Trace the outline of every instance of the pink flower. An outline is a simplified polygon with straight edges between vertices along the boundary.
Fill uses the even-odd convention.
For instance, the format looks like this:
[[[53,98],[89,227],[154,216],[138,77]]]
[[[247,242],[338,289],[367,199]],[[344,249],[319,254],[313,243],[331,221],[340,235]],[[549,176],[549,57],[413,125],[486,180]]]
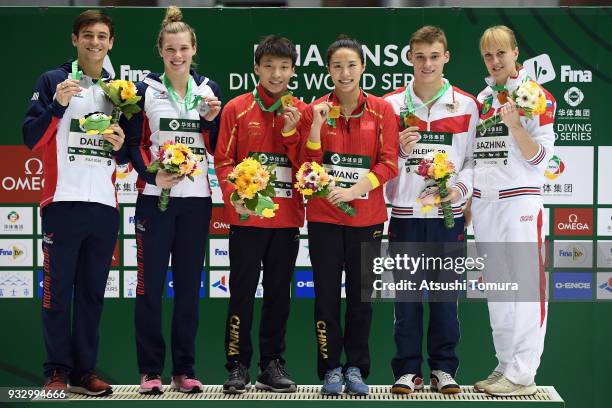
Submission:
[[[418,171],[419,175],[421,175],[423,177],[427,177],[429,172],[430,167],[432,163],[431,161],[426,160],[422,160],[419,164]]]

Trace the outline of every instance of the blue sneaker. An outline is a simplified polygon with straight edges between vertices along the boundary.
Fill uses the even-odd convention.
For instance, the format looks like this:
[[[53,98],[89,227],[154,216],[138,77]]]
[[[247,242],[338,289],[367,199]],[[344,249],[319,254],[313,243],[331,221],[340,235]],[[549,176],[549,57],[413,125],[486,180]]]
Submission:
[[[321,389],[321,393],[324,395],[339,395],[342,391],[343,378],[341,366],[337,368],[329,370],[325,373],[324,383]]]
[[[354,367],[350,367],[346,369],[345,376],[345,392],[350,395],[363,396],[367,395],[369,392],[369,388],[367,384],[363,381],[361,373],[359,368]]]

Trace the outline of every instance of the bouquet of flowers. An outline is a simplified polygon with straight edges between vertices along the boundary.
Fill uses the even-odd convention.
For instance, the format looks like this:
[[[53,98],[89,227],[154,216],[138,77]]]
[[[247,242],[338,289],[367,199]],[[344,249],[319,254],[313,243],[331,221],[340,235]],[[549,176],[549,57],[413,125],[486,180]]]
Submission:
[[[273,202],[272,198],[276,196],[273,184],[276,180],[276,176],[274,172],[276,165],[263,166],[255,155],[246,158],[234,168],[227,178],[227,181],[235,186],[235,190],[231,193],[230,200],[234,202],[242,201],[247,209],[254,212],[258,215],[265,218],[271,218],[275,216],[275,212],[279,206]],[[240,215],[242,221],[248,219],[249,215]]]
[[[330,188],[334,182],[322,166],[316,162],[312,162],[306,162],[302,164],[296,175],[297,181],[294,186],[303,196],[307,200],[314,196],[325,198],[330,194]],[[346,214],[350,216],[355,216],[356,210],[346,202],[340,202],[335,205]]]
[[[418,173],[427,180],[432,180],[438,188],[439,197],[432,198],[434,204],[440,204],[444,218],[444,224],[447,229],[453,228],[455,223],[450,201],[444,201],[440,202],[440,197],[445,198],[449,195],[447,183],[449,179],[455,172],[454,164],[448,160],[448,153],[437,152],[426,157],[419,162]],[[428,204],[422,207],[422,211],[426,212],[432,209],[432,205]],[[426,197],[431,196],[429,193]],[[425,200],[420,201],[425,202]]]
[[[141,110],[137,103],[142,97],[137,95],[137,89],[135,85],[132,81],[124,80],[112,80],[107,83],[103,81],[99,82],[100,86],[109,100],[113,105],[111,124],[115,124],[119,122],[122,112],[129,120],[133,114],[137,113]],[[103,146],[104,150],[108,152],[112,150],[112,144],[105,140]]]
[[[163,170],[169,173],[183,175],[193,182],[195,176],[201,174],[202,170],[198,168],[198,164],[200,157],[192,153],[189,147],[181,143],[176,143],[172,141],[168,141],[162,145],[158,153],[158,158],[147,167],[147,172],[155,173],[159,170]],[[162,188],[158,204],[158,208],[163,212],[167,210],[170,194],[170,188]]]
[[[524,82],[518,87],[512,93],[509,97],[513,100],[520,112],[524,113],[524,116],[530,119],[543,113],[546,111],[547,105],[546,98],[542,89],[535,81],[530,80]],[[500,113],[497,113],[483,121],[477,126],[477,130],[482,133],[491,127],[498,124],[502,121]],[[499,98],[500,102],[504,103],[508,96],[504,94],[500,93],[500,95],[504,95],[504,98]]]

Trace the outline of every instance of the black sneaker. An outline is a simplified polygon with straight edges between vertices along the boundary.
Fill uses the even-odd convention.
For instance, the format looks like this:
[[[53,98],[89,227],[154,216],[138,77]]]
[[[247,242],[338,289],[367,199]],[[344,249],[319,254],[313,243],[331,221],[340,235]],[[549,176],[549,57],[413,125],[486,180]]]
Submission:
[[[291,393],[296,392],[297,386],[295,382],[289,378],[289,374],[285,371],[283,363],[278,360],[271,360],[264,370],[259,372],[255,386],[259,390],[263,390],[281,393]]]
[[[228,378],[223,385],[223,393],[228,394],[240,394],[244,393],[251,388],[250,378],[249,373],[247,367],[240,363],[236,363],[233,367],[229,373]]]

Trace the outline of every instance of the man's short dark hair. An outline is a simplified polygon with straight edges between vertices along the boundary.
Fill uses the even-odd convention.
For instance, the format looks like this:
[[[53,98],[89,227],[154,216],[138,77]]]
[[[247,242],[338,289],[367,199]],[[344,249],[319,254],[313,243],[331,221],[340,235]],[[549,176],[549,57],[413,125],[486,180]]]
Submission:
[[[86,10],[79,15],[74,21],[73,26],[73,34],[78,37],[80,30],[85,27],[98,23],[102,23],[108,26],[110,38],[114,38],[114,24],[112,20],[109,16],[98,10]]]
[[[274,35],[270,35],[263,38],[258,45],[255,51],[255,62],[258,66],[263,56],[266,55],[283,58],[290,58],[292,62],[292,66],[295,66],[297,59],[297,50],[294,44],[287,38]]]

